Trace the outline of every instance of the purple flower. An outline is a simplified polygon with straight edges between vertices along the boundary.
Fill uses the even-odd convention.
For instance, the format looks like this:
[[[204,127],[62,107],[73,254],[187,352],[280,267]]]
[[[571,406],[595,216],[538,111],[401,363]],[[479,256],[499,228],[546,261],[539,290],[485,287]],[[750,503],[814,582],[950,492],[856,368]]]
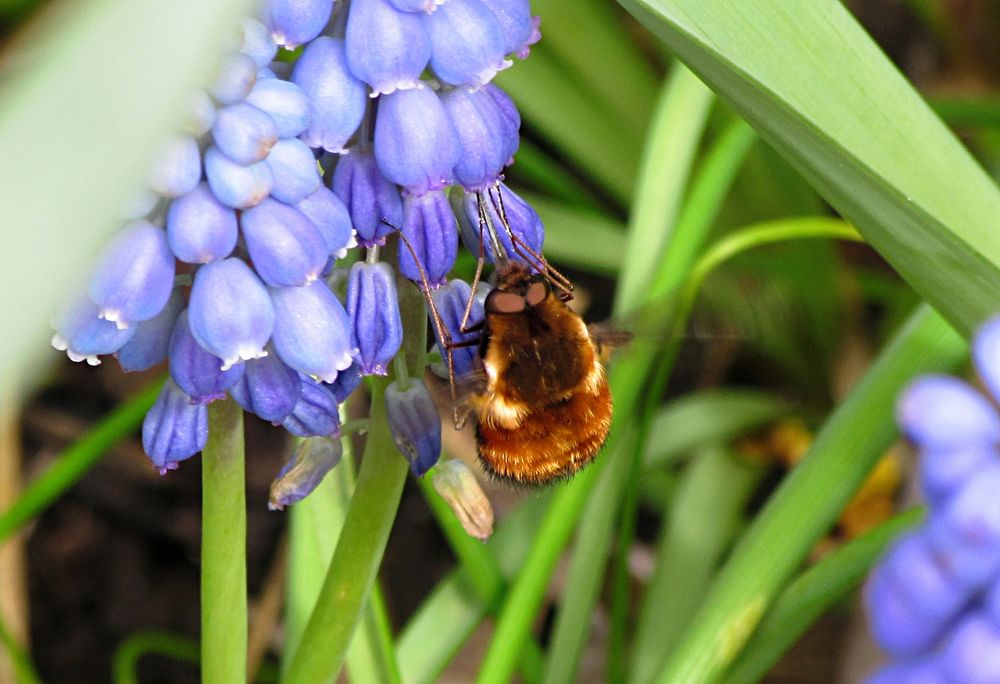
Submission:
[[[471,293],[470,285],[460,280],[455,279],[431,293],[433,301],[453,344],[475,340],[481,336],[478,332],[461,333],[461,324]],[[476,345],[466,346],[451,349],[455,377],[461,378],[479,369],[480,365],[478,350]],[[481,299],[474,299],[466,329],[475,328],[484,321],[485,313]],[[445,347],[445,341],[441,339],[435,327],[434,331],[443,359],[448,360],[448,353]]]
[[[166,360],[171,336],[176,320],[185,306],[184,298],[179,288],[175,288],[163,310],[153,318],[133,325],[135,332],[129,341],[117,351],[116,356],[123,371],[130,372],[144,371]]]
[[[317,37],[326,25],[332,11],[334,0],[267,0],[265,12],[265,21],[277,44],[292,49]]]
[[[489,82],[498,71],[510,66],[511,62],[505,59],[505,36],[496,15],[479,0],[450,0],[424,19],[432,48],[430,64],[435,73],[442,81],[454,85],[463,85],[478,88]]]
[[[472,91],[462,88],[456,88],[443,95],[442,102],[457,135],[461,148],[461,154],[454,168],[454,179],[467,189],[480,190],[496,182],[510,155],[506,153],[510,143],[504,138],[508,131],[501,111],[492,96],[483,89]]]
[[[483,247],[486,258],[492,263],[496,263],[493,247],[485,226],[480,226],[480,206],[484,210],[485,216],[496,232],[497,237],[507,256],[527,263],[535,269],[537,265],[530,252],[540,255],[544,238],[544,228],[540,218],[531,206],[502,183],[487,191],[476,193],[452,192],[451,201],[459,220],[462,241],[473,254],[479,255],[481,231],[484,238]],[[518,238],[519,244],[516,250],[507,227]],[[507,222],[506,227],[499,211],[501,203]]]
[[[351,222],[351,218],[344,203],[335,193],[321,185],[314,192],[297,203],[295,207],[309,218],[322,235],[326,246],[327,254],[340,258],[346,257],[348,249],[357,245]]]
[[[342,403],[348,399],[348,398],[360,384],[362,377],[359,365],[355,362],[348,368],[338,373],[337,377],[333,382],[328,384],[329,389],[333,394],[338,404]]]
[[[246,102],[268,115],[275,125],[278,138],[289,138],[297,136],[308,128],[311,118],[311,105],[309,97],[296,83],[276,78],[261,78],[256,84],[246,98]]]
[[[209,90],[209,94],[221,105],[229,105],[243,100],[254,86],[257,76],[257,65],[250,56],[240,53],[235,53],[228,56],[221,65],[216,80]]]
[[[300,375],[301,391],[292,412],[283,419],[282,424],[292,434],[302,437],[339,437],[339,409],[335,397],[327,386],[304,375]]]
[[[395,380],[387,387],[385,395],[386,408],[390,429],[394,443],[410,464],[411,471],[417,476],[421,476],[434,466],[441,454],[441,422],[432,398],[422,380],[410,379],[405,389]]]
[[[461,149],[455,132],[439,98],[430,88],[421,87],[400,91],[380,97],[380,104],[375,126],[374,141],[375,158],[383,175],[393,182],[404,187],[413,194],[421,194],[442,188],[450,183],[453,169],[461,154]]]
[[[268,506],[270,510],[281,510],[286,506],[301,500],[315,489],[329,472],[340,462],[343,454],[343,447],[340,439],[325,437],[309,437],[301,441],[290,458],[279,472],[271,486]]]
[[[351,73],[370,85],[374,94],[388,94],[399,90],[417,87],[420,77],[431,57],[430,41],[420,15],[400,11],[386,0],[353,0],[347,20],[346,35],[346,57]]]
[[[231,160],[239,164],[248,165],[264,159],[277,141],[277,128],[273,120],[268,114],[245,102],[241,101],[219,109],[212,129],[213,139],[217,148]]]
[[[193,403],[206,404],[224,397],[227,390],[241,378],[244,372],[243,364],[236,364],[226,370],[222,370],[222,360],[202,349],[191,333],[186,310],[179,316],[170,339],[169,350],[169,367],[171,377],[180,389],[190,396]]]
[[[365,85],[348,70],[344,50],[344,41],[323,36],[311,42],[297,61],[292,74],[292,81],[300,86],[311,103],[310,125],[301,136],[303,141],[311,147],[318,147],[331,152],[344,152],[345,145],[357,129],[363,117],[367,102]]]
[[[325,283],[315,280],[307,286],[274,288],[270,291],[275,313],[273,340],[275,351],[287,365],[300,372],[330,382],[335,380],[339,372],[349,367],[356,352],[350,345],[350,322],[344,309]]]
[[[332,189],[346,206],[361,246],[368,247],[384,244],[386,236],[394,230],[391,226],[400,227],[403,221],[402,201],[398,189],[382,175],[372,154],[353,150],[338,162],[332,178]]]
[[[1000,436],[1000,419],[992,405],[968,384],[949,376],[928,375],[914,381],[905,391],[897,407],[897,419],[905,435],[921,446],[930,447],[938,446],[942,447],[955,446],[967,443],[995,442]]]
[[[320,188],[321,180],[315,158],[307,145],[298,139],[291,138],[279,141],[272,149],[267,159],[267,163],[271,168],[274,179],[271,192],[273,198],[289,204],[293,204],[302,200]]]
[[[201,176],[201,157],[197,142],[193,137],[186,135],[174,135],[163,144],[151,167],[151,171],[148,177],[148,183],[151,189],[164,197],[178,197],[191,191],[198,183]]]
[[[262,419],[276,423],[280,422],[294,409],[301,391],[301,382],[298,373],[285,365],[277,355],[270,351],[266,356],[244,362],[245,370],[242,376],[229,390],[232,397],[242,408],[253,413]]]
[[[532,17],[528,0],[481,0],[492,11],[500,26],[504,37],[504,53],[509,54],[515,54],[522,59],[526,58],[530,50],[530,46],[540,41],[539,23],[537,17]]]
[[[275,326],[275,313],[266,289],[246,263],[235,257],[202,265],[196,273],[189,303],[189,322],[192,334],[202,347],[222,360],[224,371],[240,361],[266,356],[264,348]]]
[[[202,404],[193,404],[187,395],[168,378],[154,405],[146,415],[142,427],[142,441],[144,450],[161,474],[177,468],[179,462],[192,456],[201,451],[207,442],[208,428],[207,407]]]
[[[245,18],[240,21],[243,33],[242,43],[239,51],[252,59],[258,68],[266,67],[272,61],[276,55],[278,47],[266,26],[256,19]]]
[[[98,307],[85,296],[81,296],[59,313],[55,322],[56,332],[52,339],[51,344],[56,350],[66,351],[69,359],[75,362],[86,361],[90,365],[100,365],[99,355],[114,353],[123,347],[135,334],[137,326],[122,329],[112,322],[99,317]]]
[[[386,375],[388,364],[396,354],[402,342],[402,326],[393,270],[389,265],[383,262],[370,263],[358,262],[351,267],[347,289],[347,310],[351,323],[351,345],[357,348],[361,375]]]
[[[167,238],[173,254],[182,261],[190,263],[205,263],[226,257],[231,254],[237,243],[238,229],[235,211],[219,202],[206,183],[202,183],[189,193],[171,202],[167,216]]]
[[[127,328],[130,323],[149,319],[157,315],[164,307],[173,288],[175,262],[164,231],[145,221],[138,221],[124,228],[104,250],[89,284],[89,294],[93,302],[98,305],[100,318],[116,323],[121,328]]]
[[[256,271],[265,283],[275,286],[303,285],[317,279],[325,266],[327,255],[326,244],[320,232],[306,216],[293,207],[273,199],[266,199],[256,206],[243,212],[240,221],[240,226]]]
[[[492,98],[500,113],[503,130],[505,164],[513,164],[513,156],[519,146],[519,133],[521,122],[520,115],[514,102],[502,89],[492,83],[482,88]]]
[[[931,375],[912,382],[897,403],[897,419],[903,431],[920,449],[922,486],[931,504],[928,521],[893,547],[873,572],[865,595],[873,633],[884,650],[904,660],[878,673],[871,681],[937,681],[943,672],[951,682],[992,681],[1000,677],[1000,659],[991,655],[1000,648],[1000,628],[992,620],[1000,605],[1000,462],[996,459],[1000,422],[992,403],[969,385],[949,376]],[[973,359],[987,386],[994,392],[998,381],[997,353],[1000,349],[1000,319],[994,319],[982,327],[973,342]]]
[[[388,0],[392,5],[399,10],[405,12],[418,12],[429,13],[433,11],[447,0]]]
[[[222,204],[237,209],[244,209],[254,206],[269,195],[274,181],[270,167],[265,160],[248,165],[242,165],[233,161],[215,147],[210,147],[205,154],[205,170],[208,183],[213,193]]]
[[[457,253],[458,235],[456,221],[444,192],[439,190],[416,196],[408,196],[404,203],[404,217],[402,234],[414,251],[427,278],[427,285],[433,289],[444,283],[447,275],[454,265]],[[423,285],[419,269],[409,248],[401,242],[399,249],[399,271],[407,278]]]

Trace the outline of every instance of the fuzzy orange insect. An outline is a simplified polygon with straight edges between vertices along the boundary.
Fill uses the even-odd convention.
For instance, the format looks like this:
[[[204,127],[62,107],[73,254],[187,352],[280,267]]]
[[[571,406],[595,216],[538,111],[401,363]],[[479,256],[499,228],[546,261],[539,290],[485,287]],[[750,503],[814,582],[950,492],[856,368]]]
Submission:
[[[477,441],[480,459],[485,469],[494,476],[521,484],[542,485],[572,475],[592,461],[605,442],[611,423],[612,403],[601,356],[587,326],[552,289],[550,281],[517,261],[506,261],[496,274],[495,288],[487,295],[480,351],[486,377],[485,390],[472,396],[469,403],[477,415]]]

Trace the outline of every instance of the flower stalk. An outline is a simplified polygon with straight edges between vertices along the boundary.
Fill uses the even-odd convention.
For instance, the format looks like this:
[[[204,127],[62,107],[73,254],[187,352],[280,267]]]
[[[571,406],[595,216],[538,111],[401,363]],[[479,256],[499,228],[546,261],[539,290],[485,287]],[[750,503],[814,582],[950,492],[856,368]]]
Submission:
[[[202,681],[234,684],[246,681],[247,651],[246,524],[245,460],[242,410],[231,398],[212,403],[209,407],[209,437],[202,456],[203,481],[201,606],[202,652]]]
[[[339,671],[362,611],[369,598],[397,509],[408,469],[406,460],[401,457],[393,443],[387,422],[384,393],[390,379],[376,376],[371,381],[370,428],[358,477],[346,520],[314,610],[310,617],[298,646],[291,658],[284,680],[288,684],[298,684],[327,680]],[[408,282],[398,282],[404,332],[402,352],[414,368],[424,366],[426,331],[426,318],[420,293]]]

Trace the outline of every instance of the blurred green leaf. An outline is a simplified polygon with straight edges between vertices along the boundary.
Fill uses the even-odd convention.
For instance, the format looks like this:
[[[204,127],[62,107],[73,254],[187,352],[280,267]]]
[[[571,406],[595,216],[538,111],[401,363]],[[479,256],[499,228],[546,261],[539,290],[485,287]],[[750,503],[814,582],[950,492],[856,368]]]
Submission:
[[[657,412],[653,418],[643,458],[644,468],[661,467],[699,447],[712,443],[725,443],[753,429],[789,413],[790,406],[773,395],[762,391],[725,388],[689,394],[670,402]]]
[[[720,0],[709,3],[686,0],[621,0],[624,5],[741,114],[816,187],[915,288],[961,330],[968,332],[995,311],[1000,291],[1000,191],[881,52],[841,3],[831,0],[779,3],[768,0]]]
[[[662,664],[696,610],[721,559],[743,523],[746,505],[767,469],[738,459],[727,449],[718,445],[703,447],[685,469],[665,520],[658,543],[655,569],[642,597],[631,662],[631,679],[638,682],[647,682]]]

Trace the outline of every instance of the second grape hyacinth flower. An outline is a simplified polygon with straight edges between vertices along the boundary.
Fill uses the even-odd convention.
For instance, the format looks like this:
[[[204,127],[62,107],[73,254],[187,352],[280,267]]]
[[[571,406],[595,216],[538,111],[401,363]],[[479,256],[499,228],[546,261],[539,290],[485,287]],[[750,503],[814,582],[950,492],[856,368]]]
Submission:
[[[449,279],[460,241],[493,260],[492,245],[480,246],[477,228],[481,212],[497,223],[495,198],[501,193],[512,231],[537,251],[545,237],[537,215],[501,181],[518,147],[520,118],[512,100],[490,80],[539,39],[538,22],[523,0],[268,0],[258,18],[243,19],[240,49],[225,57],[213,85],[194,97],[188,124],[165,143],[148,176],[144,193],[123,213],[124,227],[105,249],[87,287],[57,318],[53,344],[74,360],[97,364],[104,355],[115,355],[125,371],[142,371],[169,360],[170,377],[143,424],[143,445],[156,468],[165,473],[206,446],[208,403],[229,396],[245,409],[299,436],[338,440],[340,405],[365,375],[385,375],[402,339],[397,286],[393,265],[381,260],[380,250],[398,229],[407,242],[397,247],[399,273],[429,291],[468,294],[468,285]],[[414,471],[422,474],[436,463],[440,450],[440,423],[427,401],[419,369],[408,393],[390,393],[393,434],[406,434]],[[302,498],[337,461],[337,447],[302,448],[281,474],[278,506]],[[279,48],[302,48],[294,62]],[[346,294],[330,288],[346,279]],[[462,373],[475,364],[462,356]],[[411,394],[420,407],[406,405]]]
[[[1000,316],[983,325],[973,340],[973,363],[989,394],[985,396],[965,382],[950,376],[926,376],[910,384],[898,403],[897,418],[903,433],[919,448],[921,488],[929,509],[927,521],[898,541],[871,574],[865,595],[873,636],[894,661],[869,679],[870,684],[945,682],[958,684],[1000,681],[1000,497],[1000,416],[996,403],[1000,396]]]

